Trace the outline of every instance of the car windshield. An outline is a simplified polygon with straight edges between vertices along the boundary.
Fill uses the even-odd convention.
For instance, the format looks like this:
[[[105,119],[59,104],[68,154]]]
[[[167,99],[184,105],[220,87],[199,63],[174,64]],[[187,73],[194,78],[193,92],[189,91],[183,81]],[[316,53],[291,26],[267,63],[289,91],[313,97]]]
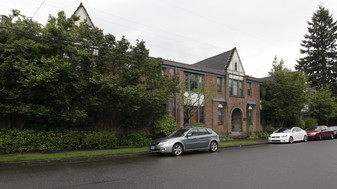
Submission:
[[[180,129],[173,132],[173,133],[168,136],[169,137],[180,137],[184,136],[184,134],[190,129]]]
[[[277,130],[276,129],[275,133],[290,133],[291,131],[291,129],[285,128],[281,128]]]
[[[308,131],[319,131],[319,127],[311,127],[309,128],[305,129]]]

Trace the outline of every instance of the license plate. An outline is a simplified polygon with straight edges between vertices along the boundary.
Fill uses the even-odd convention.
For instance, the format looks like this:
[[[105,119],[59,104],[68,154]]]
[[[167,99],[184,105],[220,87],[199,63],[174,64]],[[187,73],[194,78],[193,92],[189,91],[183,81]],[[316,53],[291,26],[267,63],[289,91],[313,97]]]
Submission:
[[[151,150],[154,150],[155,148],[155,146],[151,146]]]

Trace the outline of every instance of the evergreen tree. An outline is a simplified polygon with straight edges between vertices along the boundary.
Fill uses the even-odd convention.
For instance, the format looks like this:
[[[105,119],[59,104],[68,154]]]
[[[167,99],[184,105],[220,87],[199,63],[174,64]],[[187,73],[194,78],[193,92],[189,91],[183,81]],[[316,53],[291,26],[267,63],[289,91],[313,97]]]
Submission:
[[[306,56],[299,59],[298,63],[295,67],[297,70],[302,71],[308,75],[308,79],[312,82],[312,87],[318,88],[317,89],[331,85],[334,95],[337,95],[337,63],[336,57],[337,53],[336,48],[337,23],[333,19],[332,15],[330,15],[329,10],[323,7],[324,6],[319,6],[319,8],[313,15],[311,19],[308,23],[308,34],[304,35],[304,39],[301,44],[303,48],[299,51]]]
[[[265,121],[269,124],[273,125],[277,127],[288,127],[295,126],[298,119],[299,119],[301,110],[303,109],[308,100],[307,95],[307,91],[308,85],[307,78],[302,74],[298,72],[294,72],[284,67],[284,63],[282,59],[280,62],[275,56],[273,63],[273,69],[269,73],[271,79],[263,83],[264,90],[262,100],[263,113]]]

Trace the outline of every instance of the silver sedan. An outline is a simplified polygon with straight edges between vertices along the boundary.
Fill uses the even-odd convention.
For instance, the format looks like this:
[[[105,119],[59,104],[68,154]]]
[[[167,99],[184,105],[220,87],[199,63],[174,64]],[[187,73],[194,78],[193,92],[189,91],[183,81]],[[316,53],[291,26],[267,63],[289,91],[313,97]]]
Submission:
[[[176,156],[181,155],[184,151],[204,150],[208,150],[211,152],[216,152],[220,143],[219,135],[209,128],[199,127],[193,127],[191,128],[182,128],[177,130],[167,137],[163,138],[157,139],[151,142],[150,147],[149,146],[151,152],[164,153],[171,153]]]

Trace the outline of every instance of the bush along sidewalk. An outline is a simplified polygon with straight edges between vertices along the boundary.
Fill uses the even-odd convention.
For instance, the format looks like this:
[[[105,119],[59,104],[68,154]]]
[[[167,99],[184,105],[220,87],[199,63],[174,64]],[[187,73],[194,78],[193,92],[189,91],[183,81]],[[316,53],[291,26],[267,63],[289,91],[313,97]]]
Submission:
[[[135,147],[142,146],[147,146],[152,140],[150,133],[132,132],[117,134],[114,131],[102,130],[85,131],[81,130],[65,130],[43,131],[37,131],[26,129],[21,130],[19,129],[2,129],[0,132],[0,153],[34,152],[51,152],[75,150],[111,149],[115,148],[118,146],[131,146]]]

